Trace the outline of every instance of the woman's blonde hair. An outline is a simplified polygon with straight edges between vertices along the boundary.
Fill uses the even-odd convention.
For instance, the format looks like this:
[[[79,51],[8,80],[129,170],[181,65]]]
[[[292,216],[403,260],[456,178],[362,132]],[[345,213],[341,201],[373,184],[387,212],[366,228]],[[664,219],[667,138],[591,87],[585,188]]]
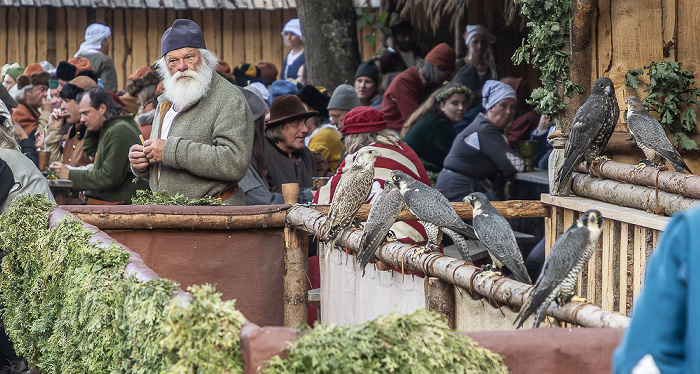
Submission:
[[[386,129],[364,133],[349,134],[344,136],[343,141],[346,151],[350,154],[357,152],[361,148],[368,145],[376,143],[387,145],[397,146],[400,140],[399,135],[394,130]]]

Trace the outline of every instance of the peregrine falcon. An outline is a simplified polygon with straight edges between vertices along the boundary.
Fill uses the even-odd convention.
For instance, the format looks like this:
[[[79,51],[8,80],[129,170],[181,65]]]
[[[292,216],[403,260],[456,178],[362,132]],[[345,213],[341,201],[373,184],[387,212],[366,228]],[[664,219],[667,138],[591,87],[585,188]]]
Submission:
[[[359,150],[351,167],[340,179],[334,193],[332,202],[325,222],[321,228],[321,238],[328,239],[330,246],[330,251],[333,247],[336,239],[340,232],[351,225],[355,216],[364,203],[365,204],[371,192],[374,179],[374,164],[380,153],[375,150],[366,148]]]
[[[547,308],[554,300],[560,306],[566,303],[573,297],[576,280],[584,265],[588,262],[595,250],[601,234],[603,218],[600,212],[596,210],[588,210],[557,240],[545,261],[543,269],[535,284],[529,298],[525,303],[516,319],[519,323],[516,328],[521,327],[526,319],[536,311],[536,317],[532,328],[537,328],[544,319]]]
[[[493,266],[500,269],[505,266],[510,270],[518,281],[529,284],[533,284],[527,272],[521,252],[517,244],[512,228],[506,220],[493,206],[485,195],[479,192],[475,192],[465,197],[464,201],[470,203],[473,208],[473,228],[480,241],[485,244],[492,260]]]
[[[400,192],[394,183],[390,179],[385,182],[384,188],[373,201],[367,221],[364,225],[364,229],[360,245],[360,251],[357,256],[363,270],[372,258],[376,251],[386,239],[392,225],[404,206],[404,202]]]
[[[629,97],[626,99],[627,111],[627,123],[630,131],[634,137],[638,146],[640,147],[649,161],[658,165],[662,164],[664,159],[668,160],[672,167],[678,172],[684,173],[684,169],[692,174],[692,172],[667,137],[662,125],[646,111],[641,102],[637,97]]]
[[[389,177],[399,189],[405,203],[409,209],[424,225],[428,238],[428,246],[438,246],[442,239],[442,233],[447,234],[455,243],[462,257],[466,261],[471,262],[465,237],[476,240],[477,238],[473,228],[465,223],[457,214],[446,198],[438,191],[398,170],[394,170]]]
[[[619,110],[612,81],[608,78],[602,77],[596,80],[591,89],[591,93],[584,104],[578,109],[574,117],[565,146],[563,166],[557,171],[557,185],[561,186],[577,164],[584,159],[589,166],[604,150],[613,132],[619,117]]]

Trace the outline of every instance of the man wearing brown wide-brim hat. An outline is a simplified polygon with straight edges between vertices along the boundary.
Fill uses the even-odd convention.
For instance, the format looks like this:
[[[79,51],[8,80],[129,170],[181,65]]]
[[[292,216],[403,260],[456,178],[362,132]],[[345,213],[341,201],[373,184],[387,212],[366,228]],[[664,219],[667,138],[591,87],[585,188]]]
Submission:
[[[314,154],[305,146],[304,139],[310,133],[305,121],[319,114],[315,111],[308,111],[301,100],[296,95],[288,94],[275,98],[270,107],[270,118],[266,124],[265,131],[266,142],[265,147],[265,161],[271,181],[271,185],[276,187],[277,191],[281,191],[281,185],[285,183],[299,183],[300,189],[312,187],[312,177],[320,176]]]

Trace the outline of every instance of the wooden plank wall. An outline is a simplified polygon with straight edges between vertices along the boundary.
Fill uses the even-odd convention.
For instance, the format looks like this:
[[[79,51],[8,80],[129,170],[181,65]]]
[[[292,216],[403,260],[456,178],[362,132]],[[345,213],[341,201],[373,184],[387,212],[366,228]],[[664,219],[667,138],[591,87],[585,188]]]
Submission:
[[[609,77],[614,84],[621,113],[616,131],[628,135],[627,127],[624,121],[625,101],[628,96],[646,97],[643,84],[638,91],[624,86],[624,76],[629,69],[642,68],[650,63],[665,60],[681,62],[684,69],[692,70],[697,77],[700,73],[700,51],[697,47],[697,41],[700,37],[700,30],[695,26],[700,18],[700,11],[695,0],[640,0],[636,1],[614,0],[600,0],[597,13],[593,17],[591,59],[592,63],[591,82],[601,76]],[[622,154],[613,154],[613,159],[620,162],[637,163],[639,155]],[[648,75],[640,79],[648,82]],[[693,153],[691,157],[697,157],[697,153]]]
[[[150,65],[160,57],[160,40],[163,33],[176,18],[189,18],[198,23],[202,28],[208,48],[233,67],[245,62],[270,61],[281,67],[284,57],[290,50],[283,43],[280,33],[285,22],[296,17],[296,10],[243,10],[237,11],[201,10],[107,9],[31,7],[1,7],[0,12],[0,66],[7,62],[18,62],[24,66],[45,59],[56,65],[60,61],[72,58],[84,38],[84,32],[89,23],[100,22],[109,25],[113,32],[109,55],[114,59],[120,87],[124,87],[128,76],[135,70],[144,65]],[[364,59],[370,58],[379,48],[379,43],[371,45],[363,40],[373,30],[367,26],[358,32],[361,53]]]
[[[630,208],[624,208],[593,200],[569,197],[551,197],[543,194],[543,202],[553,204],[551,217],[545,219],[546,231],[546,249],[547,255],[555,242],[583,212],[589,209],[597,209],[602,212],[604,219],[602,235],[595,253],[579,277],[577,283],[577,295],[586,298],[588,302],[607,310],[629,315],[635,298],[639,295],[644,281],[646,262],[656,246],[661,231],[668,219]],[[556,233],[555,237],[550,233]]]

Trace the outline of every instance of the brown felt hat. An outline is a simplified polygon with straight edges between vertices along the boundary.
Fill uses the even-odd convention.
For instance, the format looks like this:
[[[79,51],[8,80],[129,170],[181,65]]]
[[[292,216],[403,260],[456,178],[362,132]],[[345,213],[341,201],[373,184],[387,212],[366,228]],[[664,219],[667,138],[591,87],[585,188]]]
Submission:
[[[307,111],[302,101],[296,95],[290,94],[286,94],[275,99],[270,106],[270,120],[266,123],[266,127],[282,124],[289,121],[300,119],[305,119],[314,117],[319,113],[316,111]]]

